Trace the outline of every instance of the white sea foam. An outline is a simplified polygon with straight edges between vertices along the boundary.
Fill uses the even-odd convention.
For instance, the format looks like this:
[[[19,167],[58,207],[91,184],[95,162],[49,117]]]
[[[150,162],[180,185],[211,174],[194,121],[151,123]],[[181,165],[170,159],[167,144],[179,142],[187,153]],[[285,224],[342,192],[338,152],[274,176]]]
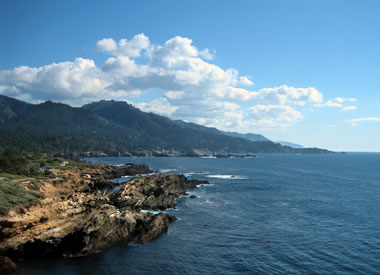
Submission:
[[[207,187],[215,185],[213,184],[208,183],[210,184],[204,184],[202,183],[195,186],[198,188],[203,187]]]
[[[209,172],[205,172],[200,171],[196,172],[188,172],[183,174],[187,177],[190,177],[194,175],[202,175],[209,174]]]
[[[160,169],[159,172],[162,173],[167,173],[176,171],[176,169]]]
[[[249,178],[245,176],[235,175],[220,175],[216,174],[218,175],[209,175],[205,177],[211,178],[226,179],[237,179],[244,180]]]
[[[141,210],[142,213],[150,213],[154,215],[161,213],[162,211],[148,210]]]

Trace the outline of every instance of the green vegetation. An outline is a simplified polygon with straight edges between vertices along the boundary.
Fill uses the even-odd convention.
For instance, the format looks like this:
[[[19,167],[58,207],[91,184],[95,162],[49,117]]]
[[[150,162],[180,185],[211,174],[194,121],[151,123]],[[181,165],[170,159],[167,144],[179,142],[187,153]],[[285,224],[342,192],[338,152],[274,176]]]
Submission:
[[[70,161],[46,155],[30,154],[22,154],[6,148],[5,150],[0,152],[0,214],[6,214],[11,207],[19,205],[19,206],[28,207],[38,202],[38,199],[41,198],[41,193],[38,192],[41,186],[41,181],[50,178],[54,178],[55,176],[51,174],[51,169],[68,169],[77,166],[92,165],[86,163],[74,161]]]
[[[38,202],[38,200],[42,195],[39,193],[25,190],[20,183],[21,180],[25,180],[25,178],[16,178],[11,176],[13,175],[8,175],[0,174],[0,214],[6,214],[9,209],[14,206],[19,205],[25,207],[29,207],[34,204]]]
[[[32,172],[27,165],[28,161],[25,157],[12,150],[7,149],[0,153],[0,172],[4,172],[12,174],[25,175],[26,175]]]
[[[48,155],[44,155],[30,154],[26,155],[10,149],[6,149],[0,153],[0,173],[5,173],[17,175],[32,176],[30,177],[39,178],[50,174],[49,168],[57,168],[62,166],[63,160],[58,158],[54,158]]]
[[[38,200],[42,195],[39,191],[43,181],[52,178],[57,177],[52,174],[51,169],[57,169],[62,170],[71,169],[74,167],[79,167],[92,166],[97,164],[81,162],[82,161],[64,159],[45,154],[24,154],[8,149],[0,151],[0,214],[6,214],[11,207],[19,205],[19,206],[28,207],[38,202]]]
[[[86,105],[80,108],[76,108],[60,103],[47,102],[36,105],[30,104],[0,95],[0,146],[16,149],[25,152],[32,152],[59,153],[63,155],[74,154],[88,154],[96,152],[110,156],[126,155],[130,152],[159,151],[173,151],[187,153],[195,149],[217,153],[315,153],[326,153],[329,151],[318,149],[307,150],[295,149],[268,141],[252,141],[245,138],[228,136],[225,132],[216,129],[169,119],[152,113],[145,113],[125,102],[109,101],[102,101]]]
[[[30,179],[26,176],[39,175],[32,165],[33,157],[31,156],[25,156],[11,150],[7,149],[0,153],[0,214],[6,214],[8,209],[16,205],[20,205],[26,207],[30,206],[38,201],[39,193],[37,193],[25,190],[21,183],[27,181],[30,185],[31,189],[35,190],[38,189],[38,183],[35,178]]]

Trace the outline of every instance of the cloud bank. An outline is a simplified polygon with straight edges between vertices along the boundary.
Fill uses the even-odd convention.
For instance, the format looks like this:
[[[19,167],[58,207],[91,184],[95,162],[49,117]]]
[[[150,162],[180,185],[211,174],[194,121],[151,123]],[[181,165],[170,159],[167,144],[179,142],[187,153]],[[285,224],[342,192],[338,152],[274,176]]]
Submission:
[[[199,50],[189,38],[177,36],[168,40],[161,45],[152,44],[147,36],[142,33],[134,36],[130,39],[121,39],[117,41],[111,38],[100,39],[96,44],[96,50],[109,55],[104,64],[100,66],[90,59],[78,58],[73,61],[49,64],[38,68],[23,66],[0,71],[0,94],[6,95],[33,102],[50,100],[62,102],[77,106],[102,99],[123,99],[127,100],[143,110],[219,128],[227,130],[236,130],[242,132],[253,132],[264,129],[276,129],[289,127],[302,120],[303,116],[299,109],[303,106],[328,107],[338,107],[345,111],[354,110],[355,106],[343,106],[343,102],[355,102],[353,98],[336,98],[323,103],[323,94],[314,87],[294,87],[285,85],[260,89],[252,89],[254,83],[249,76],[240,75],[235,68],[224,69],[212,63],[216,53],[206,49]]]

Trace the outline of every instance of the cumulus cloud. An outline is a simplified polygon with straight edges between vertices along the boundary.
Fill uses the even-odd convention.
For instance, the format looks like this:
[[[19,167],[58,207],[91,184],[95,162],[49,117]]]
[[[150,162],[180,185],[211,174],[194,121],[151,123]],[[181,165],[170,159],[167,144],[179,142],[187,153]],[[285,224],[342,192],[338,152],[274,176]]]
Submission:
[[[116,41],[111,38],[106,38],[97,42],[97,49],[100,51],[108,52],[112,52],[116,51],[118,47]]]
[[[219,96],[227,99],[232,100],[243,102],[263,103],[270,104],[292,104],[302,106],[308,103],[317,103],[322,102],[323,96],[321,92],[316,89],[312,87],[306,88],[297,88],[285,85],[273,88],[267,88],[261,89],[257,91],[250,91],[242,88],[232,87],[225,87],[220,91]]]
[[[302,114],[296,108],[312,104],[318,107],[332,106],[344,108],[343,103],[356,101],[355,99],[340,97],[323,103],[323,94],[314,87],[295,87],[286,85],[259,89],[250,89],[254,83],[246,76],[240,74],[235,68],[222,68],[210,62],[216,56],[207,49],[198,49],[189,38],[177,36],[170,39],[161,45],[152,44],[147,36],[142,33],[133,36],[130,40],[123,38],[117,41],[109,37],[96,42],[96,49],[109,55],[104,64],[96,65],[92,59],[78,58],[72,61],[51,64],[36,68],[25,66],[0,71],[0,93],[31,101],[52,100],[78,105],[101,99],[129,98],[146,96],[149,100],[140,100],[136,106],[146,111],[229,130],[256,131],[265,128],[289,127],[302,119]],[[151,90],[160,91],[160,95],[148,96]],[[347,106],[345,112],[355,106]]]
[[[118,43],[111,38],[106,38],[101,40],[97,42],[97,50],[109,53],[115,56],[122,56],[137,57],[141,55],[141,51],[146,49],[150,46],[150,42],[148,37],[142,33],[137,35],[136,35],[130,40],[124,39],[120,39]]]
[[[67,62],[55,63],[37,68],[33,68],[26,66],[18,67],[12,70],[6,70],[0,71],[0,82],[5,83],[5,86],[10,87],[15,91],[17,90],[21,95],[15,97],[22,98],[30,98],[36,100],[46,100],[50,99],[70,103],[84,103],[94,98],[101,98],[109,94],[116,95],[118,91],[107,91],[107,87],[110,83],[104,78],[100,69],[96,67],[94,61],[89,59],[78,58],[73,62]]]
[[[169,116],[179,108],[175,106],[171,106],[169,102],[164,98],[160,98],[155,100],[154,100],[149,103],[139,103],[135,104],[138,108],[146,112],[150,112],[161,115]]]
[[[283,105],[257,105],[250,108],[249,109],[252,115],[252,123],[262,126],[271,127],[285,127],[293,125],[299,121],[303,118],[302,114],[298,111],[289,106]]]
[[[358,126],[359,123],[364,122],[380,122],[380,117],[367,117],[363,118],[356,118],[344,121],[347,123],[349,123],[353,126]]]
[[[248,86],[254,85],[254,84],[249,78],[245,76],[241,76],[239,80],[241,84]]]
[[[207,60],[211,60],[214,59],[215,55],[215,52],[211,53],[208,48],[205,49],[199,52],[199,55],[203,58]]]

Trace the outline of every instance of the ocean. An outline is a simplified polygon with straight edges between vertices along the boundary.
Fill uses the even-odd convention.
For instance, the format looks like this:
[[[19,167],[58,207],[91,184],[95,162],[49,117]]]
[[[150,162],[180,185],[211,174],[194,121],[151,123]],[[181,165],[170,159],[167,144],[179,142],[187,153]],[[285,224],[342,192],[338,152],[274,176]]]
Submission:
[[[177,208],[165,212],[178,216],[178,220],[171,224],[167,233],[147,244],[121,243],[92,256],[67,259],[40,259],[21,263],[19,274],[286,274],[290,273],[303,274],[369,274],[380,273],[380,153],[349,153],[325,155],[259,154],[256,158],[244,159],[239,158],[225,159],[183,158],[89,158],[88,161],[113,164],[143,163],[164,173],[181,173],[190,178],[208,180],[210,184],[188,192],[199,197],[194,199],[184,197],[177,200]]]

